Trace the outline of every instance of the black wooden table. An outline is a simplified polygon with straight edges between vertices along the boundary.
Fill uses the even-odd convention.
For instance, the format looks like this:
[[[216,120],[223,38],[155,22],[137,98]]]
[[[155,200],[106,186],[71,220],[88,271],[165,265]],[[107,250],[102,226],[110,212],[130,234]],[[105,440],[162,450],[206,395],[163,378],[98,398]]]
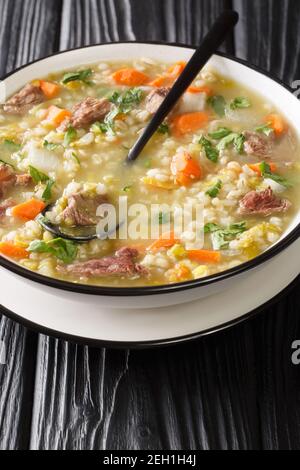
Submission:
[[[291,343],[300,338],[299,281],[284,299],[255,318],[229,330],[187,345],[151,351],[125,351],[99,350],[75,345],[31,332],[2,315],[0,322],[0,337],[7,349],[7,364],[0,367],[0,449],[288,449],[300,449],[300,367],[293,366],[291,360]],[[157,40],[197,44],[223,7],[237,9],[241,17],[239,25],[223,50],[253,62],[289,83],[300,78],[300,34],[299,30],[300,12],[298,0],[143,0],[0,0],[0,74],[4,73],[30,61],[56,51],[87,44],[125,40]]]

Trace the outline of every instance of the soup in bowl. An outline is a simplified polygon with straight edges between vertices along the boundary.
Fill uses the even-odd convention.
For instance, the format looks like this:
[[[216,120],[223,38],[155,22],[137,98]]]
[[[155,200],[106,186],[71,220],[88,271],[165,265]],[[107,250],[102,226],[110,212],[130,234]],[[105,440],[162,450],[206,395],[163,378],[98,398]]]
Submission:
[[[291,231],[298,211],[300,169],[298,136],[293,123],[282,109],[259,88],[255,90],[237,74],[228,74],[227,67],[220,66],[217,58],[202,71],[158,130],[135,163],[125,164],[128,152],[155,112],[184,68],[186,61],[174,56],[171,60],[150,56],[110,60],[106,58],[85,63],[82,56],[79,65],[58,70],[58,66],[46,69],[51,73],[34,75],[6,99],[0,114],[0,255],[39,275],[78,285],[119,288],[134,288],[185,285],[196,286],[197,282],[217,279],[223,273],[233,273],[242,266],[251,267],[251,263],[280,242]],[[62,228],[69,237],[96,231],[99,237],[83,243],[53,235],[45,227],[45,221]]]

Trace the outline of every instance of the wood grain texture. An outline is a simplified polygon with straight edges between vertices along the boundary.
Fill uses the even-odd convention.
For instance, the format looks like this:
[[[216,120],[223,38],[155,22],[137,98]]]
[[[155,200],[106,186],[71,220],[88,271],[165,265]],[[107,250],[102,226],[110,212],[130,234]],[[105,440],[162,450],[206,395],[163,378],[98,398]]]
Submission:
[[[291,365],[291,343],[300,338],[299,297],[300,281],[288,296],[264,314],[231,330],[203,339],[192,344],[152,351],[122,351],[98,350],[31,333],[2,316],[0,324],[0,335],[8,349],[8,363],[0,372],[0,448],[63,449],[285,449],[300,449],[300,368]],[[233,0],[64,0],[0,0],[0,36],[1,42],[0,73],[57,50],[94,43],[123,40],[158,40],[196,44],[222,9],[233,5],[241,14],[241,25],[225,45],[225,49],[273,71],[288,80],[298,73],[297,55],[299,50],[297,29],[298,7],[295,0],[283,0],[280,11],[275,0]]]
[[[35,369],[38,335],[31,332],[0,314],[0,339],[5,345],[7,365],[0,366],[0,449],[25,449],[29,447],[30,440],[32,411],[34,395]],[[60,2],[56,0],[13,0],[0,0],[0,41],[1,45],[0,58],[0,76],[21,65],[48,54],[57,49],[57,39],[60,29]]]
[[[244,58],[272,73],[284,80],[289,84],[293,81],[300,79],[300,65],[299,58],[300,46],[299,25],[300,15],[299,2],[296,0],[283,0],[279,2],[272,0],[233,0],[233,6],[240,14],[240,21],[236,31],[236,52],[237,56]]]

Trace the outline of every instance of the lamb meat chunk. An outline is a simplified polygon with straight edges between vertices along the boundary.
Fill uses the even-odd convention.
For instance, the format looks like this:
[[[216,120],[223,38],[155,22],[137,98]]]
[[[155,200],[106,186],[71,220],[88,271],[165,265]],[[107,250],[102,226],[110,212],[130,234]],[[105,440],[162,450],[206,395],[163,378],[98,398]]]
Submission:
[[[94,259],[86,262],[73,264],[64,269],[69,273],[77,275],[90,277],[95,276],[99,277],[104,276],[109,276],[113,275],[118,276],[130,276],[140,274],[145,276],[148,272],[144,267],[136,263],[136,259],[139,254],[138,250],[129,247],[125,247],[116,252],[114,256],[105,257],[100,259]]]
[[[265,135],[254,132],[249,132],[247,131],[243,133],[246,140],[244,146],[245,152],[249,155],[254,155],[267,157],[271,155],[273,143],[273,138],[265,136]]]
[[[267,190],[260,192],[253,191],[247,194],[240,202],[240,214],[247,215],[254,215],[269,216],[275,213],[285,212],[291,207],[291,203],[287,200],[277,198],[270,187]]]
[[[0,163],[0,198],[2,198],[8,189],[10,189],[15,184],[16,178],[14,171],[12,167],[6,164],[2,163]]]
[[[6,211],[9,208],[14,206],[15,205],[15,201],[11,198],[10,198],[0,203],[0,222],[5,217]]]
[[[60,127],[60,130],[65,131],[70,125],[76,129],[85,128],[97,121],[100,121],[104,119],[106,115],[110,112],[112,105],[106,98],[100,99],[89,97],[84,100],[73,107],[72,112],[72,117],[64,121]]]
[[[6,113],[10,114],[19,115],[23,115],[27,113],[31,108],[43,102],[45,98],[43,93],[40,88],[31,84],[27,84],[24,88],[13,96],[4,104],[3,109]]]
[[[163,87],[152,91],[147,97],[146,102],[146,110],[150,113],[154,115],[168,94],[170,90],[170,88]]]
[[[16,175],[16,180],[15,184],[18,186],[25,186],[25,187],[29,185],[33,182],[31,175],[27,174],[18,174],[20,175]]]
[[[103,195],[90,196],[82,192],[70,196],[68,199],[68,204],[67,208],[63,211],[62,215],[63,221],[69,225],[76,226],[89,226],[97,224],[96,210],[100,205],[108,202],[107,196]]]
[[[14,186],[25,186],[29,185],[32,181],[31,176],[27,174],[23,174],[17,175],[11,166],[4,163],[0,163],[0,199],[4,196],[6,192]]]

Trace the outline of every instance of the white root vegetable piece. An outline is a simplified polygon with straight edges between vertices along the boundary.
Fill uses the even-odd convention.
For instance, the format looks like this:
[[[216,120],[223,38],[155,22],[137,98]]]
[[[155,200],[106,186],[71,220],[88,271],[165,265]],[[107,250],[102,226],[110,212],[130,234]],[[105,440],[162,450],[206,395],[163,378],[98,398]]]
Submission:
[[[61,165],[59,157],[55,153],[43,148],[39,148],[35,143],[29,143],[27,147],[28,153],[28,161],[30,165],[43,172],[47,174],[51,172],[56,172]]]
[[[186,92],[183,96],[179,102],[178,107],[178,112],[181,114],[195,112],[200,112],[204,111],[206,104],[207,99],[207,95],[204,93],[192,93]]]

